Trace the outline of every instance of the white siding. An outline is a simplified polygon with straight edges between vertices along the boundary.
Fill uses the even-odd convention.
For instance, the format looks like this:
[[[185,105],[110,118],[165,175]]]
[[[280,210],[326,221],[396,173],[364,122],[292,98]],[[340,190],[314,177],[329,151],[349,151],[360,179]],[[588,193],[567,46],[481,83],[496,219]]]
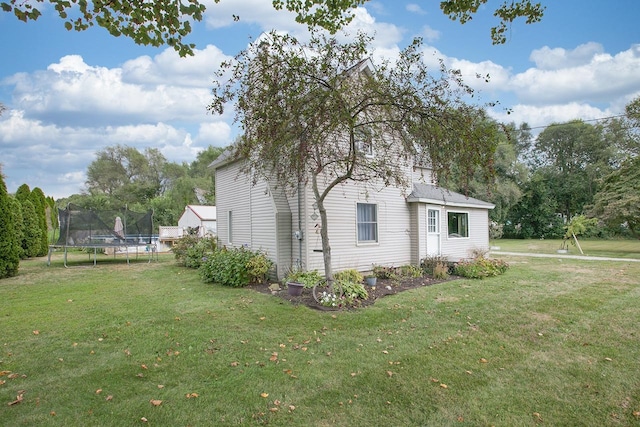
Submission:
[[[250,180],[243,174],[239,174],[240,166],[240,162],[235,162],[217,169],[216,170],[216,201],[218,221],[218,241],[220,246],[228,246],[239,247],[245,245],[251,247],[251,206],[250,202],[251,184]],[[229,210],[233,212],[232,216],[233,220],[233,233],[232,242],[229,242],[228,229]]]
[[[378,191],[366,191],[356,183],[348,183],[333,189],[325,201],[329,225],[329,240],[331,248],[332,266],[334,271],[352,268],[362,271],[371,270],[373,265],[391,265],[398,266],[411,263],[411,206],[407,203],[401,191],[395,188],[383,188]],[[305,204],[308,214],[304,217],[307,221],[306,230],[306,264],[308,269],[315,269],[324,272],[321,238],[319,230],[321,223],[317,209],[318,219],[312,220],[310,216],[314,213],[312,196],[309,196]],[[357,238],[356,206],[357,202],[378,204],[378,243],[358,243]],[[311,195],[311,189],[306,192]]]
[[[464,259],[471,258],[473,250],[488,250],[489,246],[488,223],[488,210],[482,209],[460,208],[445,209],[445,216],[442,220],[442,255],[453,261],[457,261]],[[450,212],[464,212],[468,213],[469,223],[469,238],[454,238],[448,237],[448,228],[447,213]]]
[[[269,258],[276,262],[276,235],[275,208],[267,184],[263,181],[259,181],[257,184],[251,187],[251,242],[250,246],[252,250],[260,250],[266,252]]]

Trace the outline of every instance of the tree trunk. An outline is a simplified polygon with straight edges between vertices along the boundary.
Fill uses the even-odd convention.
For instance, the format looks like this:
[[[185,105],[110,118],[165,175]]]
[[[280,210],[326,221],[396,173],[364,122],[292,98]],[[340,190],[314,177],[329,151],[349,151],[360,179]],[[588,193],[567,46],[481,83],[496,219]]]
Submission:
[[[328,234],[328,221],[326,208],[324,206],[324,193],[321,197],[318,187],[317,180],[317,176],[313,173],[312,180],[312,185],[315,199],[321,219],[321,227],[320,231],[322,246],[325,277],[330,287],[334,280],[332,271],[331,258],[331,249]]]

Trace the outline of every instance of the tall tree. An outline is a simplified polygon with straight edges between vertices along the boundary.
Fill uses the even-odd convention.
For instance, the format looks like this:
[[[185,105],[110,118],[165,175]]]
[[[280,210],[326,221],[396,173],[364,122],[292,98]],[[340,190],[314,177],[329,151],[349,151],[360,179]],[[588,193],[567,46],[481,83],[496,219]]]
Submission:
[[[482,168],[478,168],[469,174],[454,165],[451,172],[441,180],[442,186],[454,191],[464,192],[470,196],[489,201],[496,206],[489,212],[490,219],[496,226],[500,227],[506,222],[509,211],[519,200],[522,195],[521,188],[528,178],[528,171],[525,165],[518,160],[519,143],[516,136],[521,132],[512,124],[503,127],[497,136],[497,144],[495,154],[492,162],[495,173],[489,176],[482,172]]]
[[[111,207],[121,207],[126,204],[145,203],[162,193],[165,179],[164,174],[166,160],[159,150],[147,148],[143,153],[132,147],[118,145],[107,147],[96,154],[96,159],[88,166],[86,186],[91,195],[105,194],[110,197],[115,204]]]
[[[35,187],[31,192],[29,198],[35,209],[40,230],[39,240],[40,240],[39,250],[36,256],[45,256],[48,252],[49,239],[48,238],[49,232],[47,224],[47,209],[48,205],[44,193],[39,187]]]
[[[206,7],[202,0],[100,1],[87,2],[86,0],[8,0],[0,3],[2,11],[13,13],[21,21],[37,20],[41,15],[40,7],[45,3],[50,3],[62,19],[67,30],[81,31],[95,25],[105,28],[112,35],[129,37],[137,44],[157,46],[166,44],[175,48],[181,56],[192,55],[195,44],[185,42],[184,38],[192,31],[192,22],[202,20]],[[273,7],[278,10],[285,9],[296,13],[296,21],[307,25],[323,27],[333,33],[353,18],[353,10],[369,0],[272,0]],[[539,3],[534,3],[530,0],[512,0],[497,7],[494,12],[499,21],[498,25],[491,28],[491,38],[495,44],[505,43],[506,38],[505,34],[513,21],[521,17],[526,19],[527,24],[540,21],[544,13],[544,7]],[[489,0],[447,0],[440,3],[441,10],[452,19],[465,23]],[[242,19],[240,13],[232,15],[234,20]],[[213,0],[218,4],[220,0]]]
[[[522,196],[516,205],[510,208],[504,228],[505,237],[529,239],[534,238],[560,238],[564,233],[562,219],[557,215],[558,210],[557,203],[550,190],[545,177],[541,174],[536,172],[531,177],[522,187]]]
[[[597,188],[597,179],[611,172],[612,168],[612,160],[615,156],[615,148],[608,145],[602,135],[602,127],[589,124],[579,120],[563,124],[552,124],[539,134],[536,140],[534,149],[538,159],[537,170],[546,177],[550,189],[558,204],[559,212],[568,220],[574,215],[582,212],[585,205],[591,203]]]
[[[23,256],[27,258],[37,257],[40,254],[42,245],[41,240],[42,233],[40,228],[41,224],[37,215],[36,210],[32,202],[27,198],[21,202],[23,224],[21,246],[23,250]]]
[[[11,197],[8,193],[1,169],[0,170],[0,279],[17,275],[20,258],[20,249],[16,225],[14,207]]]
[[[442,66],[431,74],[421,56],[421,39],[402,51],[394,65],[387,61],[374,65],[370,63],[370,38],[361,34],[353,42],[342,44],[323,35],[314,34],[309,43],[301,43],[291,36],[271,33],[242,52],[229,64],[231,79],[215,87],[210,111],[222,114],[228,102],[235,100],[237,119],[244,129],[243,138],[235,145],[235,154],[245,160],[246,170],[254,171],[254,179],[263,178],[293,192],[300,186],[310,185],[321,219],[320,231],[326,280],[333,281],[327,214],[324,202],[330,192],[339,185],[351,181],[380,186],[409,187],[407,170],[415,160],[430,161],[436,174],[441,176],[455,163],[463,170],[473,169],[478,165],[490,166],[495,147],[496,127],[485,117],[484,112],[468,105],[463,101],[474,91],[463,83],[458,71],[449,70]],[[219,82],[227,70],[222,68]]]
[[[640,157],[629,158],[621,167],[604,178],[600,189],[594,197],[594,203],[589,211],[589,215],[600,219],[609,227],[615,230],[625,227],[636,237],[640,238]]]

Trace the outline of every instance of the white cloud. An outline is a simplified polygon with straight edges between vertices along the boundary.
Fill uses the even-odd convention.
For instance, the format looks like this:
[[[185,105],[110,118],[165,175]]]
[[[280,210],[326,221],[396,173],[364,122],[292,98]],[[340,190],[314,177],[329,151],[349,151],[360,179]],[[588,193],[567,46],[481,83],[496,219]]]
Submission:
[[[263,30],[268,31],[275,28],[282,30],[297,30],[306,27],[295,22],[295,14],[284,9],[279,11],[275,9],[270,1],[258,0],[221,0],[217,3],[210,0],[203,3],[207,6],[204,20],[209,28],[217,29],[228,27],[238,23],[245,24],[257,25]],[[234,16],[240,17],[238,21],[234,20]]]
[[[595,43],[584,48],[579,47],[572,51],[558,52],[553,59],[546,62],[543,69],[537,68],[531,68],[522,73],[515,75],[510,84],[510,89],[514,90],[522,102],[539,105],[544,104],[552,104],[575,101],[594,102],[612,102],[614,98],[622,96],[640,90],[640,45],[633,45],[629,49],[614,55],[603,53],[601,49],[594,48]],[[590,57],[586,56],[585,52],[590,52]],[[555,68],[548,68],[553,64]]]
[[[509,114],[502,110],[491,110],[490,115],[501,122],[508,123],[513,122],[519,124],[525,122],[533,129],[534,134],[541,132],[545,127],[553,123],[561,123],[577,119],[588,120],[592,120],[610,116],[616,114],[609,109],[601,109],[585,103],[572,102],[565,104],[559,104],[540,106],[536,106],[523,104],[519,104],[512,107]]]
[[[530,56],[530,60],[535,63],[537,68],[543,70],[550,70],[575,67],[588,64],[594,56],[602,54],[604,50],[602,44],[592,42],[581,45],[572,50],[568,50],[561,48],[551,48],[547,46],[533,51]]]
[[[406,5],[406,10],[409,12],[416,14],[425,15],[426,13],[421,7],[420,5],[414,3],[410,3]]]
[[[14,75],[8,82],[15,84],[14,97],[14,107],[28,112],[34,118],[72,125],[81,125],[90,122],[104,125],[179,120],[189,122],[197,122],[205,118],[207,105],[210,100],[210,89],[216,62],[222,57],[219,50],[213,47],[209,47],[183,64],[178,63],[179,58],[169,48],[153,59],[142,57],[126,62],[124,68],[110,68],[87,65],[79,55],[64,56],[58,63],[50,65],[46,71],[40,71],[30,74],[22,73]]]

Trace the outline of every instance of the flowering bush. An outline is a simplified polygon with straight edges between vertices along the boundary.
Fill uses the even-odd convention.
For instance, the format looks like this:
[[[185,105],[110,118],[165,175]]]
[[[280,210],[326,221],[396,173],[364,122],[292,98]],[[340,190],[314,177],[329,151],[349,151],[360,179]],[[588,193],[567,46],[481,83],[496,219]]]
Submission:
[[[482,279],[486,277],[491,277],[503,274],[509,267],[505,261],[497,259],[491,259],[482,257],[478,257],[470,261],[462,261],[456,264],[454,268],[454,271],[457,275],[469,278],[475,278]]]
[[[337,296],[333,293],[325,291],[323,291],[320,295],[320,304],[327,307],[341,307],[343,302],[342,299]]]

